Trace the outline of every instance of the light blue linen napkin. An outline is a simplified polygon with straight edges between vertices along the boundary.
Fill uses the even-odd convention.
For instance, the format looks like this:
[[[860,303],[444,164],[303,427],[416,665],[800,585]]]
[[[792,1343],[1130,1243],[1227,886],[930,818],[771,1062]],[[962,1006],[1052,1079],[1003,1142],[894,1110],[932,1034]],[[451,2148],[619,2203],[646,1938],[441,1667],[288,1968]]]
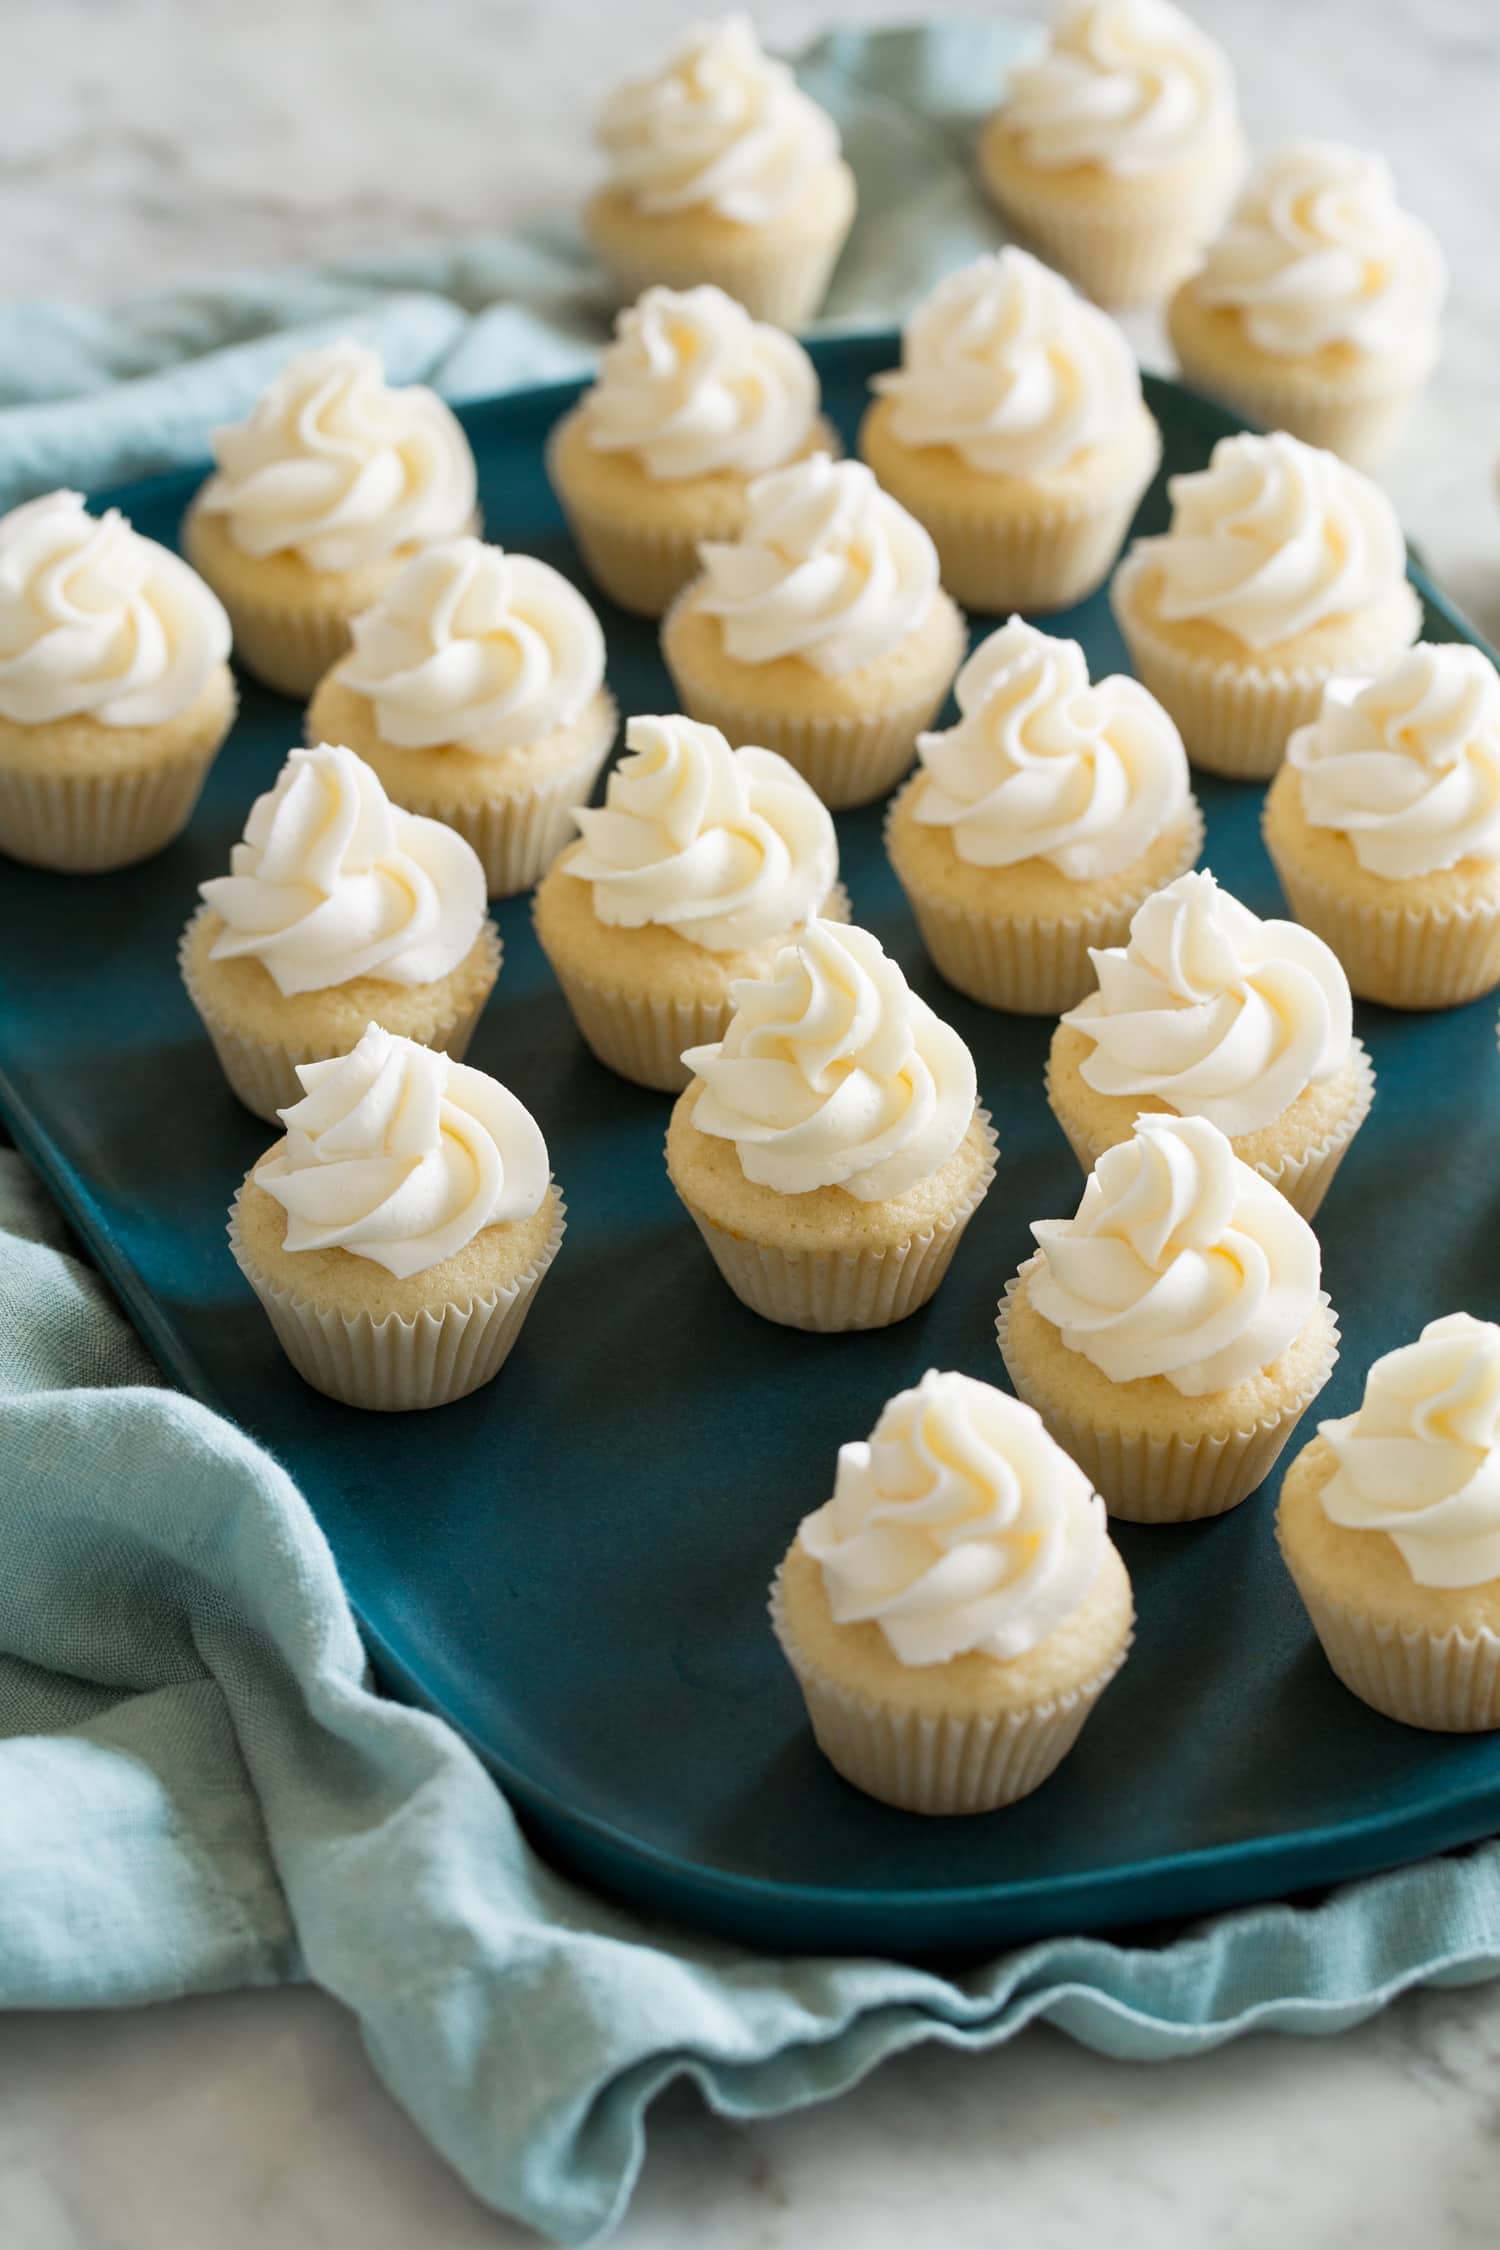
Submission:
[[[310,1977],[356,2013],[374,2063],[393,2093],[480,2197],[570,2243],[588,2239],[620,2214],[641,2160],[646,2107],[666,2082],[687,2075],[725,2116],[757,2117],[833,2095],[914,2042],[993,2046],[1039,2016],[1106,2053],[1141,2058],[1198,2053],[1252,2027],[1330,2033],[1361,2020],[1410,1984],[1472,1981],[1500,1971],[1500,1848],[1491,1846],[1351,1887],[1311,1910],[1276,1906],[1225,1917],[1158,1948],[1056,1939],[957,1978],[872,1960],[774,1960],[643,1921],[564,1882],[535,1857],[481,1766],[437,1720],[377,1699],[327,1545],[288,1475],[237,1429],[165,1386],[18,1155],[0,1149],[0,2006],[121,2005],[234,1986]],[[560,230],[423,258],[169,294],[108,311],[37,304],[0,314],[0,506],[64,480],[90,487],[201,456],[207,426],[242,411],[295,340],[355,330],[381,345],[396,376],[431,375],[458,397],[579,365],[602,311],[577,241]],[[841,317],[885,315],[995,235],[969,180],[971,133],[1020,34],[1011,25],[830,38],[805,59],[805,79],[839,116],[861,177],[864,218],[834,300]]]

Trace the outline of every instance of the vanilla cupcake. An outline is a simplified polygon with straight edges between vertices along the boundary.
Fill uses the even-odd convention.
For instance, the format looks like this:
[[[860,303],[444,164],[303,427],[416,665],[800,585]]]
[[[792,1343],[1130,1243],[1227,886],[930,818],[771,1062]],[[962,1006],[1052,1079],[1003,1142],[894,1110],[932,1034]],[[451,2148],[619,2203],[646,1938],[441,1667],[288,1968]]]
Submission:
[[[135,532],[118,510],[92,518],[78,493],[58,491],[23,504],[0,519],[0,853],[59,872],[96,872],[133,864],[160,851],[184,829],[236,711],[228,619],[215,596],[180,558]]]
[[[1267,157],[1198,271],[1180,285],[1167,310],[1168,331],[1185,378],[1266,427],[1284,429],[1368,469],[1384,457],[1436,360],[1447,275],[1443,253],[1428,228],[1398,205],[1394,177],[1383,157],[1333,141],[1300,140]]]
[[[404,562],[425,546],[476,527],[476,468],[467,439],[449,408],[426,387],[389,388],[378,354],[349,340],[294,357],[245,420],[210,433],[217,469],[193,501],[182,531],[188,557],[221,597],[232,619],[236,659],[257,678],[286,695],[305,696],[348,646],[350,622],[384,593]]]
[[[591,575],[620,607],[657,618],[698,571],[698,542],[734,538],[744,526],[749,484],[755,477],[818,450],[838,452],[838,436],[819,413],[819,381],[809,356],[785,330],[753,319],[720,289],[705,284],[685,292],[653,287],[617,320],[615,340],[602,357],[596,382],[551,433],[546,454],[549,474]]]
[[[1164,298],[1217,230],[1238,186],[1245,160],[1231,69],[1223,51],[1168,0],[1064,0],[1043,56],[1010,72],[1003,101],[980,141],[980,169],[986,185],[1008,223],[1101,303],[1120,306],[1152,304]]]
[[[1007,248],[949,275],[914,313],[903,331],[901,368],[873,378],[878,398],[863,417],[858,446],[881,483],[926,526],[938,548],[945,588],[967,608],[989,612],[1058,610],[1082,600],[1104,582],[1160,457],[1160,434],[1143,401],[1138,368],[1119,328],[1057,275],[1020,249]]]
[[[832,1498],[803,1520],[772,1586],[771,1617],[779,1642],[798,1679],[819,1747],[844,1778],[869,1795],[905,1810],[932,1815],[985,1813],[1029,1795],[1056,1769],[1129,1651],[1133,1621],[1132,1589],[1097,1495],[1031,1409],[997,1389],[961,1374],[929,1371],[918,1386],[890,1399],[868,1441],[841,1446]]]
[[[638,717],[626,725],[627,756],[610,776],[604,807],[578,813],[583,839],[563,851],[536,892],[536,931],[585,1040],[603,1065],[642,1085],[679,1093],[690,1080],[682,1051],[724,1038],[733,1010],[732,987],[770,971],[781,948],[813,917],[848,911],[838,880],[838,846],[832,818],[806,782],[777,754],[750,745],[733,751],[718,730],[681,717]]]
[[[668,1175],[729,1285],[750,1309],[787,1326],[828,1331],[882,1327],[905,1317],[932,1297],[993,1177],[997,1148],[987,1115],[977,1106],[975,1064],[964,1042],[920,1000],[870,932],[818,919],[777,955],[767,975],[734,985],[732,1018],[722,1041],[688,1050],[682,1059],[694,1077],[674,1108],[667,1138]]]
[[[763,744],[788,759],[834,810],[862,804],[884,795],[912,762],[917,735],[935,718],[964,654],[966,634],[962,613],[939,585],[939,560],[929,534],[860,464],[816,455],[751,485],[746,526],[734,544],[704,543],[701,575],[679,596],[662,625],[662,652],[685,711],[719,728],[733,744]]]
[[[1405,544],[1391,501],[1379,487],[1335,456],[1279,433],[1229,435],[1215,445],[1208,468],[1169,480],[1172,518],[1168,533],[1135,540],[1111,587],[1111,602],[1136,673],[1176,719],[1193,765],[1235,778],[1267,780],[1281,763],[1289,734],[1316,716],[1327,681],[1341,673],[1373,671],[1417,638],[1422,607],[1406,576]]]
[[[1092,951],[1126,942],[1136,907],[1195,863],[1203,844],[1203,819],[1190,790],[1186,756],[1173,723],[1137,681],[1116,675],[1090,686],[1083,650],[1014,618],[978,646],[957,676],[958,724],[918,738],[920,769],[892,803],[886,825],[887,850],[934,963],[950,984],[985,1005],[1022,1013],[1055,1014],[1081,1000],[1093,984]]]
[[[1294,734],[1263,811],[1264,840],[1293,911],[1337,952],[1355,994],[1391,1006],[1422,1009],[1456,1006],[1500,985],[1500,680],[1491,661],[1476,647],[1457,643],[1416,645],[1369,681],[1336,681],[1328,685],[1318,719]]]
[[[483,872],[468,845],[448,828],[390,805],[376,775],[345,746],[292,750],[273,789],[255,800],[227,874],[199,885],[204,903],[186,927],[178,954],[184,981],[233,1092],[256,1114],[271,1119],[297,1098],[301,1067],[352,1049],[369,1023],[461,1058],[499,973],[499,935],[486,916]]]
[[[353,621],[354,649],[321,680],[306,716],[309,737],[350,743],[378,774],[393,802],[453,827],[478,854],[491,896],[510,896],[534,884],[574,830],[574,809],[587,800],[613,745],[619,714],[604,682],[605,644],[595,613],[568,580],[542,561],[463,538],[430,549],[407,565],[378,604]]]
[[[718,285],[756,318],[799,328],[817,311],[853,220],[857,193],[832,117],[799,90],[790,69],[763,54],[748,16],[738,13],[690,28],[655,73],[620,87],[605,105],[595,130],[608,175],[584,208],[585,229],[622,302],[655,283],[685,290],[703,282]]]
[[[1333,1670],[1352,1692],[1389,1718],[1441,1732],[1475,1732],[1500,1728],[1500,1326],[1459,1312],[1427,1324],[1416,1341],[1383,1356],[1370,1368],[1358,1412],[1323,1424],[1285,1472],[1277,1517],[1281,1551]]]
[[[1061,1018],[1048,1054],[1047,1097],[1084,1171],[1092,1170],[1107,1149],[1128,1140],[1140,1114],[1206,1118],[1230,1138],[1234,1151],[1310,1219],[1373,1101],[1374,1071],[1362,1042],[1353,1036],[1350,986],[1337,958],[1319,937],[1293,923],[1261,919],[1219,887],[1207,871],[1186,874],[1144,902],[1133,917],[1127,944],[1093,954],[1098,987]]]
[[[1038,1250],[1008,1286],[998,1321],[1000,1349],[1013,1386],[1082,1469],[1115,1517],[1142,1522],[1186,1521],[1220,1514],[1239,1504],[1268,1477],[1306,1407],[1325,1385],[1337,1357],[1338,1328],[1321,1285],[1320,1252],[1313,1230],[1207,1119],[1142,1115],[1129,1140],[1105,1152],[1091,1174],[1075,1218],[1033,1224]]]
[[[299,1066],[300,1096],[282,1113],[287,1132],[248,1173],[230,1213],[230,1247],[297,1372],[316,1389],[351,1406],[381,1411],[425,1409],[449,1403],[491,1381],[516,1342],[538,1285],[562,1243],[565,1207],[550,1174],[544,1137],[521,1102],[493,1078],[372,1023],[349,1054]]]

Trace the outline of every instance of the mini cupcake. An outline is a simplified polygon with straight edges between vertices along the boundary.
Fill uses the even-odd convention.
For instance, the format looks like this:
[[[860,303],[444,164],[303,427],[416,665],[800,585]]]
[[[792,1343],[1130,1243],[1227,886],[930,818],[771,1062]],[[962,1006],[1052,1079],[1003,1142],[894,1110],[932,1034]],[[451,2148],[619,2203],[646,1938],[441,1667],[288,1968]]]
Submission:
[[[534,906],[537,934],[582,1033],[598,1060],[631,1081],[678,1093],[689,1083],[683,1050],[723,1040],[733,1012],[732,989],[742,980],[768,974],[784,945],[815,915],[845,916],[833,819],[805,781],[781,757],[755,746],[732,750],[718,730],[681,717],[639,717],[626,726],[627,756],[611,774],[604,807],[578,813],[583,839],[563,851],[538,889]]]
[[[603,354],[596,383],[553,430],[546,449],[549,475],[592,576],[620,607],[657,618],[698,571],[698,541],[733,539],[743,528],[751,479],[815,451],[838,452],[838,436],[820,416],[818,376],[805,350],[784,330],[752,318],[720,289],[706,284],[682,293],[654,287],[616,321],[616,340]]]
[[[963,1041],[916,996],[871,933],[817,919],[777,955],[769,974],[733,987],[734,1013],[722,1042],[688,1050],[682,1058],[694,1078],[675,1106],[667,1138],[668,1175],[730,1287],[754,1312],[787,1326],[825,1331],[877,1328],[904,1318],[932,1297],[993,1177],[997,1150],[987,1114],[977,1106],[975,1065]]]
[[[1329,1662],[1346,1687],[1385,1716],[1439,1732],[1473,1732],[1500,1729],[1500,1326],[1459,1313],[1429,1323],[1415,1342],[1382,1356],[1370,1369],[1356,1414],[1326,1422],[1285,1471],[1277,1519],[1280,1548]]]
[[[619,714],[604,682],[605,646],[595,614],[572,584],[546,563],[465,538],[432,548],[406,566],[381,600],[353,623],[354,649],[321,680],[307,714],[308,736],[350,743],[377,773],[394,802],[457,830],[480,856],[490,896],[510,896],[534,884],[572,832],[574,809],[587,800],[614,741]]]
[[[1038,1222],[1031,1229],[1040,1247],[1007,1288],[998,1323],[1000,1349],[1012,1383],[1104,1498],[1111,1515],[1138,1522],[1180,1522],[1219,1515],[1239,1504],[1267,1478],[1306,1408],[1323,1388],[1337,1359],[1338,1328],[1321,1283],[1320,1252],[1312,1228],[1264,1178],[1237,1159],[1226,1137],[1206,1119],[1142,1115],[1129,1139],[1100,1157],[1074,1219]]]
[[[620,87],[601,112],[596,133],[609,173],[584,210],[585,229],[621,300],[628,303],[653,283],[681,289],[716,283],[757,318],[796,329],[817,312],[854,217],[857,191],[832,118],[799,90],[789,68],[764,56],[748,16],[737,13],[690,28],[656,73]]]
[[[185,827],[236,711],[228,619],[214,595],[176,555],[139,535],[116,510],[92,518],[78,493],[58,491],[26,503],[0,519],[0,853],[59,872],[96,872],[132,864],[163,850]]]
[[[1335,456],[1278,432],[1228,436],[1216,443],[1207,469],[1168,480],[1173,517],[1167,534],[1136,540],[1115,576],[1110,598],[1135,671],[1176,720],[1194,765],[1241,779],[1268,779],[1280,765],[1290,733],[1315,718],[1327,680],[1342,673],[1374,671],[1418,637],[1422,606],[1405,576],[1405,545],[1392,505],[1383,490]]]
[[[300,1066],[301,1097],[284,1111],[285,1134],[246,1176],[230,1214],[230,1247],[297,1371],[314,1388],[349,1405],[379,1411],[426,1409],[452,1402],[492,1380],[517,1340],[538,1285],[558,1252],[565,1213],[540,1130],[521,1102],[497,1080],[372,1023],[349,1054]]]
[[[1422,1009],[1454,1006],[1500,985],[1500,681],[1490,660],[1475,646],[1418,644],[1371,680],[1331,682],[1317,720],[1295,733],[1263,809],[1265,842],[1293,912],[1337,952],[1355,994],[1391,1006]]]
[[[179,956],[183,979],[234,1094],[257,1115],[271,1119],[297,1098],[302,1066],[346,1053],[370,1023],[461,1058],[498,975],[501,942],[486,914],[483,872],[470,848],[448,828],[391,806],[375,774],[344,746],[292,751],[273,789],[256,800],[226,875],[199,885],[204,902],[184,931]]]
[[[980,1004],[1022,1013],[1055,1014],[1081,1000],[1093,985],[1092,951],[1125,943],[1135,909],[1152,893],[1195,864],[1204,829],[1180,738],[1170,719],[1136,681],[1116,675],[1090,686],[1083,650],[1014,618],[975,649],[957,678],[958,725],[919,737],[920,769],[892,803],[885,830],[888,852],[935,965],[948,981]]]
[[[1130,1580],[1087,1479],[1048,1435],[1035,1412],[997,1389],[961,1374],[929,1371],[918,1386],[890,1400],[868,1441],[841,1446],[832,1498],[803,1520],[772,1586],[772,1624],[802,1691],[820,1749],[844,1778],[869,1795],[907,1811],[933,1815],[986,1813],[1030,1795],[1057,1768],[1128,1653],[1134,1620]]]
[[[945,588],[967,608],[988,612],[1059,610],[1082,600],[1104,582],[1160,457],[1160,434],[1143,401],[1138,368],[1118,327],[1022,249],[1007,248],[949,276],[915,312],[903,333],[901,369],[874,377],[877,399],[864,416],[858,446],[882,485],[926,526],[938,548]]]
[[[350,622],[383,594],[405,561],[431,543],[474,528],[477,521],[475,464],[467,440],[450,409],[427,387],[388,388],[377,353],[348,340],[292,359],[244,422],[211,433],[217,470],[197,495],[182,528],[186,553],[223,600],[233,623],[235,657],[257,679],[287,695],[305,696],[349,645]]]
[[[939,585],[939,559],[928,532],[880,488],[867,466],[818,455],[753,483],[745,530],[733,544],[704,543],[701,575],[679,596],[662,625],[662,652],[685,711],[720,729],[734,745],[761,744],[784,756],[835,810],[862,804],[884,795],[912,762],[917,735],[935,718],[963,656],[966,638],[963,615]]]
[[[1062,1018],[1050,1046],[1047,1097],[1084,1171],[1093,1170],[1106,1149],[1129,1140],[1140,1114],[1202,1117],[1230,1137],[1234,1152],[1311,1219],[1374,1098],[1374,1072],[1363,1044],[1353,1035],[1350,987],[1337,958],[1319,937],[1293,923],[1261,919],[1220,888],[1208,872],[1184,874],[1137,909],[1126,945],[1094,953],[1097,988]]]
[[[1181,284],[1168,307],[1167,327],[1185,378],[1266,427],[1282,429],[1368,469],[1384,457],[1436,360],[1447,277],[1444,256],[1429,229],[1399,206],[1393,175],[1383,157],[1336,142],[1303,139],[1267,158],[1197,272]]]
[[[1011,71],[1003,102],[981,138],[979,169],[1006,221],[1102,304],[1130,307],[1161,302],[1217,230],[1238,186],[1246,162],[1230,66],[1222,50],[1167,0],[1064,0],[1044,55]]]

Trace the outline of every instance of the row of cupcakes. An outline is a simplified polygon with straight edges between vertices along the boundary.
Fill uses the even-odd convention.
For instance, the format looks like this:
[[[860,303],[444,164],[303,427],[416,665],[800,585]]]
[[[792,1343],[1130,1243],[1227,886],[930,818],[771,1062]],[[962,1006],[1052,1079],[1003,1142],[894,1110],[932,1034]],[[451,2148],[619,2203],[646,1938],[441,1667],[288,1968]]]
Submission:
[[[1119,943],[1137,905],[1195,861],[1202,834],[1168,688],[1115,677],[1090,684],[1079,649],[1015,620],[982,643],[958,673],[959,723],[937,733],[922,725],[963,645],[961,618],[936,585],[919,528],[855,466],[815,457],[752,487],[766,507],[743,539],[705,548],[706,573],[670,613],[665,637],[685,707],[747,749],[766,743],[840,802],[851,770],[920,768],[888,814],[888,847],[937,966],[959,989],[994,1007],[1060,1013],[1083,995],[1089,950]],[[1265,808],[1265,837],[1295,911],[1333,946],[1359,995],[1405,1006],[1447,1006],[1489,990],[1500,977],[1500,683],[1484,654],[1463,644],[1404,646],[1418,613],[1382,519],[1325,497],[1319,514],[1292,472],[1326,469],[1361,501],[1356,472],[1285,439],[1245,439],[1178,489],[1179,527],[1136,548],[1116,582],[1121,618],[1193,604],[1218,614],[1169,620],[1183,638],[1311,612],[1334,579],[1341,603],[1359,579],[1372,598],[1302,632],[1303,645],[1366,649],[1371,676],[1299,674],[1313,714],[1295,730]],[[75,495],[53,494],[0,521],[0,846],[46,865],[97,865],[140,856],[180,828],[235,707],[223,607],[185,565],[114,517],[92,519]],[[527,889],[555,861],[613,745],[617,724],[599,623],[579,592],[546,564],[460,537],[400,564],[384,599],[353,622],[355,645],[317,684],[309,739],[352,744],[394,803],[463,835],[479,856],[491,896]],[[878,685],[926,670],[921,706],[879,704]],[[1221,482],[1231,499],[1191,528]],[[827,674],[851,645],[867,662]],[[1373,662],[1387,633],[1401,642],[1393,658]],[[1250,536],[1268,517],[1284,536]],[[1254,679],[1233,675],[1242,703]]]
[[[614,591],[650,610],[669,599],[662,646],[682,706],[731,737],[780,750],[835,807],[882,796],[906,769],[964,654],[964,621],[952,595],[993,611],[1071,598],[1106,574],[1160,446],[1132,360],[1111,323],[1023,253],[1010,250],[953,275],[918,313],[860,436],[881,477],[824,451],[815,375],[799,345],[713,292],[653,293],[627,316],[596,382],[553,434],[550,465],[586,560]],[[6,518],[3,783],[9,848],[52,866],[118,865],[176,832],[231,714],[226,615],[243,665],[288,692],[314,695],[314,733],[354,743],[407,804],[460,825],[481,852],[497,895],[535,881],[591,787],[614,736],[598,619],[550,567],[478,541],[475,464],[461,429],[431,391],[388,387],[372,354],[345,344],[294,359],[244,422],[214,434],[218,466],[188,512],[183,539],[205,576],[59,494]],[[1374,671],[1420,629],[1396,518],[1380,490],[1334,456],[1279,435],[1223,439],[1206,471],[1171,480],[1172,526],[1131,549],[1111,593],[1137,671],[1175,718],[1194,763],[1264,779],[1334,677]],[[107,834],[113,776],[121,833]]]
[[[1131,1651],[1135,1621],[1132,1586],[1089,1473],[1036,1408],[964,1373],[934,1371],[887,1403],[868,1438],[840,1447],[831,1497],[801,1521],[772,1586],[771,1623],[801,1690],[818,1746],[847,1781],[884,1802],[923,1815],[983,1814],[1025,1798],[1056,1770]],[[1328,1662],[1345,1687],[1387,1718],[1439,1732],[1494,1731],[1500,1715],[1500,1326],[1459,1312],[1436,1320],[1369,1367],[1356,1412],[1324,1422],[1285,1470],[1275,1523],[1280,1550]],[[1157,1444],[1170,1455],[1169,1408]]]
[[[1185,377],[1248,415],[1371,466],[1386,450],[1436,359],[1447,269],[1431,231],[1400,206],[1390,168],[1380,155],[1331,140],[1301,139],[1269,154],[1240,192],[1247,160],[1229,58],[1172,0],[1063,0],[1035,55],[1014,66],[978,149],[980,175],[1010,226],[1100,303],[1112,306],[1169,302],[1168,329]],[[585,208],[585,227],[621,301],[657,284],[683,290],[714,283],[761,319],[797,328],[816,311],[855,212],[855,185],[832,120],[759,45],[748,18],[738,15],[692,27],[654,70],[620,88],[603,107],[596,132],[608,175]]]

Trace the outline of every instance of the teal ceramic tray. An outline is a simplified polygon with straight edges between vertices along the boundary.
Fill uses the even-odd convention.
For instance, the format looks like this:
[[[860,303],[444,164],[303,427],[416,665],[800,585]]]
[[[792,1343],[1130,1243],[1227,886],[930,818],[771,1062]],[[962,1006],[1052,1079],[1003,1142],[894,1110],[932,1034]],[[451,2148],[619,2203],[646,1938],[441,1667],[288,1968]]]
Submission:
[[[929,972],[881,850],[878,808],[839,820],[854,907],[971,1044],[1004,1151],[996,1182],[933,1306],[899,1328],[871,1336],[808,1338],[763,1324],[730,1297],[669,1189],[661,1157],[667,1102],[611,1078],[585,1053],[534,943],[525,900],[501,910],[507,962],[472,1055],[515,1088],[542,1122],[569,1205],[569,1234],[514,1357],[491,1388],[431,1417],[367,1419],[302,1387],[228,1256],[223,1223],[230,1193],[270,1136],[229,1097],[175,974],[174,947],[200,877],[222,870],[247,806],[300,735],[294,707],[253,688],[188,835],[144,869],[74,881],[0,864],[6,966],[0,996],[0,1104],[172,1379],[237,1418],[291,1467],[324,1524],[380,1672],[393,1691],[439,1711],[469,1738],[554,1858],[649,1908],[776,1947],[927,1953],[1188,1915],[1354,1875],[1500,1828],[1500,1740],[1428,1739],[1378,1718],[1329,1675],[1276,1556],[1269,1489],[1221,1522],[1120,1535],[1140,1603],[1135,1653],[1056,1779],[1020,1808],[969,1822],[906,1818],[856,1795],[818,1758],[765,1617],[766,1583],[799,1517],[825,1497],[838,1443],[868,1431],[887,1396],[936,1364],[1004,1381],[992,1331],[996,1297],[1030,1245],[1028,1220],[1073,1210],[1082,1182],[1041,1094],[1049,1024],[994,1016],[964,1003]],[[1344,1353],[1322,1410],[1348,1411],[1370,1358],[1455,1306],[1500,1316],[1495,1009],[1485,1002],[1450,1015],[1409,1019],[1361,1008],[1380,1093],[1321,1219],[1327,1284],[1343,1321]],[[467,409],[491,536],[579,571],[540,467],[545,431],[576,393],[564,385]],[[1260,791],[1207,782],[1208,865],[1258,911],[1278,909],[1258,835]],[[605,608],[612,684],[627,712],[671,708],[652,630]],[[847,438],[893,340],[880,336],[818,346],[828,403]],[[1200,464],[1228,420],[1171,384],[1150,384],[1170,471]],[[112,494],[145,533],[170,542],[195,479],[181,474]],[[1124,660],[1102,596],[1056,624],[1082,640],[1096,673]],[[1436,638],[1467,629],[1418,573]],[[1141,510],[1147,527],[1165,516],[1159,483]]]

